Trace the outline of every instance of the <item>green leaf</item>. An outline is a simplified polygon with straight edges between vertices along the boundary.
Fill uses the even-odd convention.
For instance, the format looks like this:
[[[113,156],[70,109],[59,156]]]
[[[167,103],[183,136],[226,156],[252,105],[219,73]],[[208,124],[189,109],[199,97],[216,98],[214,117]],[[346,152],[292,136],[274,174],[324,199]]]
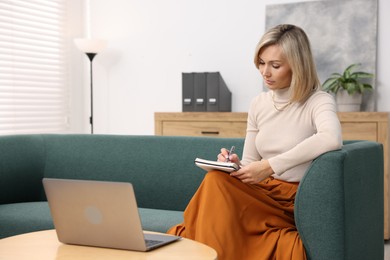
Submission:
[[[347,83],[345,86],[345,88],[349,94],[353,94],[356,90],[358,84],[354,83]]]
[[[367,91],[372,91],[373,89],[372,85],[365,83],[364,85],[363,83],[364,90]]]
[[[355,72],[350,76],[353,78],[358,79],[369,78],[373,78],[374,75],[373,74],[359,71],[360,72]]]
[[[324,82],[322,86],[323,90],[328,92],[329,91],[334,92],[334,88],[337,86],[338,82],[337,83],[338,79],[339,78],[330,78],[328,79]]]
[[[356,67],[360,66],[362,64],[358,63],[355,63],[357,64],[352,64],[348,66],[345,70],[345,71],[349,71],[350,72]]]
[[[358,93],[362,93],[365,91],[370,91],[374,88],[370,84],[361,82],[362,79],[374,78],[373,74],[361,71],[353,72],[355,68],[361,65],[360,63],[356,63],[350,65],[344,70],[342,74],[338,73],[332,73],[330,77],[323,82],[322,86],[323,90],[329,92],[337,93],[340,89],[344,89],[350,94]]]

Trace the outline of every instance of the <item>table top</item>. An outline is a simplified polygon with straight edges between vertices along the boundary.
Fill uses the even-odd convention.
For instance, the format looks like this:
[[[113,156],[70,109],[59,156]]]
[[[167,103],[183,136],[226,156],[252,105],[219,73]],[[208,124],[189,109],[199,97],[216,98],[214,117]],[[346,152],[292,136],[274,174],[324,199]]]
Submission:
[[[47,259],[84,259],[138,259],[136,260],[149,259],[217,259],[217,254],[215,250],[210,247],[198,242],[188,239],[183,238],[175,242],[148,252],[142,252],[123,250],[103,248],[83,246],[69,245],[64,244],[58,241],[55,230],[42,231],[23,234],[2,239],[0,239],[0,260],[7,259],[38,259],[42,260]]]

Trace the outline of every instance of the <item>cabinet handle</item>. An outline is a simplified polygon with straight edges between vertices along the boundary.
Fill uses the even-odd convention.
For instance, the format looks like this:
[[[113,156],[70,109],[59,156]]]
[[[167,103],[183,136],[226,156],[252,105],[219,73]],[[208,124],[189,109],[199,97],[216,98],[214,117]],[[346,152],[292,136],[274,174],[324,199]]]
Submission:
[[[218,135],[219,135],[219,131],[201,131],[201,134]]]

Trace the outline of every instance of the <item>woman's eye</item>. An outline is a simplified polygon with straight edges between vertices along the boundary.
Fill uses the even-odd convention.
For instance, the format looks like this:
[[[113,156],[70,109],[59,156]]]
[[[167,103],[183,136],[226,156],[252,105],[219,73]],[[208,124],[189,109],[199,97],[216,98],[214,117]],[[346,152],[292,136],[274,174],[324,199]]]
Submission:
[[[278,69],[281,67],[278,65],[273,65],[273,68]]]

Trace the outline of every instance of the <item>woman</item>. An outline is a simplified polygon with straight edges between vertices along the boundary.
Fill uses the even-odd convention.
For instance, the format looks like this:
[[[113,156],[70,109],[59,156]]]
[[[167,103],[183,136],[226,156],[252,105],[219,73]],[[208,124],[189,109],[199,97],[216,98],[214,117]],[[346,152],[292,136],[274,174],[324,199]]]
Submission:
[[[321,90],[308,39],[303,29],[293,25],[279,25],[267,31],[258,44],[255,52],[254,63],[259,70],[269,91],[261,93],[252,101],[248,115],[248,122],[242,161],[236,154],[231,154],[223,147],[218,157],[219,161],[229,160],[241,165],[241,169],[230,174],[214,171],[208,173],[184,213],[184,223],[171,228],[168,232],[199,241],[212,247],[218,252],[218,259],[306,259],[304,247],[297,232],[294,220],[294,200],[299,182],[313,159],[325,152],[338,149],[342,146],[341,129],[337,114],[333,97]]]

